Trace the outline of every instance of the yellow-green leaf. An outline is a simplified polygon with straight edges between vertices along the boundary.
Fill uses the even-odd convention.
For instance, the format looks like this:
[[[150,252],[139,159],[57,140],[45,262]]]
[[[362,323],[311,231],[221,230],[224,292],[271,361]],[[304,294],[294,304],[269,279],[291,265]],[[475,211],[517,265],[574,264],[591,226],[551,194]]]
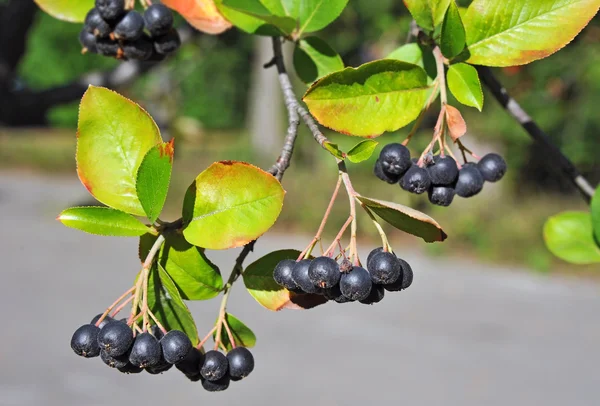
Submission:
[[[466,36],[465,31],[458,8],[454,0],[451,0],[446,12],[442,25],[441,34],[440,47],[442,52],[445,57],[450,59],[460,54],[464,50],[466,43]]]
[[[406,6],[418,25],[427,31],[432,31],[442,23],[446,11],[451,0],[403,0]]]
[[[251,348],[255,346],[256,342],[256,337],[252,330],[236,317],[229,313],[226,313],[225,319],[230,329],[233,340],[235,341],[236,347],[242,347]],[[230,342],[228,333],[224,325],[221,331],[221,341],[227,350],[228,352],[233,348],[231,342]],[[216,331],[212,336],[216,338]]]
[[[549,250],[558,257],[568,262],[576,264],[583,264],[600,263],[600,248],[594,238],[592,226],[592,222],[590,214],[585,212],[563,212],[548,219],[544,227],[544,239]]]
[[[300,79],[306,83],[311,83],[324,76],[344,68],[343,62],[340,56],[324,41],[317,37],[311,36],[300,40],[294,50],[293,61],[295,70]]]
[[[480,81],[477,70],[473,66],[463,63],[457,63],[449,66],[447,73],[447,79],[448,87],[456,99],[461,103],[468,106],[474,107],[481,111],[483,106],[484,97]]]
[[[94,6],[94,0],[34,0],[42,10],[57,19],[70,22],[83,22],[87,14]],[[21,1],[30,1],[28,0],[18,0]]]
[[[108,236],[140,236],[151,231],[148,227],[131,215],[121,211],[106,207],[97,207],[75,207],[64,210],[56,219],[61,221],[65,226],[83,231],[92,234]]]
[[[169,142],[158,144],[148,151],[138,169],[136,185],[136,191],[141,204],[144,209],[149,220],[153,222],[157,219],[161,212],[166,199],[171,176],[173,162],[174,148],[174,139]]]

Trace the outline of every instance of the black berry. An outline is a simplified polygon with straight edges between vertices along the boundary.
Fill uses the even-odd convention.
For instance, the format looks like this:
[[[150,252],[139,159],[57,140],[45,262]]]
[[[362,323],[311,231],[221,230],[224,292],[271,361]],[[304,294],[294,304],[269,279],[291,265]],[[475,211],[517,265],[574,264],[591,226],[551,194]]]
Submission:
[[[98,343],[101,349],[107,353],[107,355],[114,357],[125,354],[130,348],[134,341],[132,329],[125,323],[120,321],[115,321],[107,324],[101,329],[98,335]]]
[[[108,316],[106,316],[98,326],[98,328],[102,329],[105,325],[115,320],[112,317]],[[100,319],[102,315],[103,314],[97,314],[89,323],[95,325]]]
[[[369,268],[369,263],[372,258],[377,254],[381,252],[384,252],[383,247],[379,247],[377,248],[372,250],[369,254],[367,258],[367,268]]]
[[[71,347],[76,354],[88,358],[90,358],[98,356],[100,352],[100,348],[98,344],[98,335],[100,330],[101,329],[92,324],[87,324],[78,328],[74,333],[71,340]]]
[[[124,41],[122,45],[123,55],[128,59],[140,60],[142,61],[147,60],[151,58],[154,52],[153,47],[154,46],[151,40],[147,36],[143,36],[133,41]]]
[[[82,46],[83,50],[86,52],[94,53],[98,53],[97,47],[96,44],[96,37],[92,34],[84,30],[83,29],[80,33],[79,37],[79,41]]]
[[[384,288],[389,291],[399,291],[408,288],[412,284],[413,278],[413,273],[412,269],[408,263],[402,259],[398,259],[402,265],[402,277],[398,279],[395,283],[386,285],[384,285]]]
[[[242,379],[246,377],[253,371],[254,367],[254,358],[250,351],[246,348],[242,347],[237,347],[229,352],[227,355],[227,359],[229,364],[229,376],[233,379],[237,380]]]
[[[465,198],[471,197],[477,194],[482,190],[484,183],[484,179],[476,165],[472,163],[468,163],[463,166],[459,172],[459,176],[455,186],[455,193],[459,196]]]
[[[95,9],[90,10],[86,16],[84,26],[84,30],[94,35],[95,37],[104,38],[108,37],[112,31],[110,24],[105,21],[101,16],[97,9],[93,8]]]
[[[166,55],[170,54],[177,50],[181,46],[181,41],[178,33],[174,28],[170,32],[164,35],[154,38],[154,43],[155,49],[159,54]]]
[[[125,14],[125,0],[96,0],[95,2],[96,8],[103,19],[109,22],[115,22],[121,17]]]
[[[202,377],[207,380],[212,381],[217,381],[227,375],[228,369],[228,362],[227,357],[218,351],[212,350],[206,353],[204,358],[204,362],[201,368],[200,372]]]
[[[404,145],[397,143],[393,143],[385,146],[380,153],[379,160],[381,161],[382,167],[385,173],[393,175],[402,175],[411,167],[410,152]]]
[[[146,332],[136,336],[129,356],[129,360],[132,364],[141,368],[152,367],[158,365],[160,362],[162,354],[161,346],[156,338],[148,332]]]
[[[313,284],[310,278],[308,273],[311,260],[307,259],[302,260],[297,262],[296,263],[292,271],[292,279],[300,289],[306,293],[310,293],[314,294],[320,292],[318,287]]]
[[[416,165],[412,165],[404,175],[400,181],[400,186],[405,190],[417,194],[421,194],[428,190],[431,184],[431,181],[427,169],[420,167]]]
[[[332,287],[324,290],[323,293],[325,297],[329,300],[332,300],[338,303],[346,303],[354,301],[344,296],[341,292],[340,286],[336,285]]]
[[[504,159],[500,155],[493,153],[491,153],[486,155],[477,163],[477,167],[482,175],[485,181],[491,182],[495,182],[501,180],[505,173],[507,169],[507,165]]]
[[[458,168],[456,162],[452,157],[447,156],[441,157],[443,156],[435,155],[432,160],[432,164],[427,167],[427,169],[432,185],[450,185],[454,183],[458,176]]]
[[[370,274],[372,282],[375,284],[388,284],[396,282],[402,273],[402,266],[397,257],[393,254],[389,252],[380,252],[373,256],[370,261],[368,259],[367,263],[368,270]]]
[[[150,32],[153,37],[160,36],[168,33],[172,27],[174,22],[173,15],[170,9],[161,4],[153,4],[145,10],[143,18],[144,18],[146,29]]]
[[[231,379],[226,375],[220,379],[213,381],[208,380],[206,379],[202,379],[202,385],[204,389],[210,392],[215,392],[222,391],[226,390],[229,386],[230,382]]]
[[[401,176],[402,175],[398,175],[390,174],[384,171],[382,164],[380,159],[378,159],[375,164],[374,170],[374,174],[380,179],[390,184],[393,184],[398,182]]]
[[[298,289],[298,285],[294,281],[292,277],[292,273],[293,269],[297,262],[291,259],[290,259],[286,259],[279,262],[275,268],[273,275],[273,277],[276,283],[285,288],[292,291]]]
[[[381,285],[374,284],[367,298],[360,301],[360,303],[369,305],[377,303],[383,300],[385,292],[384,287]]]
[[[117,356],[113,356],[109,355],[106,351],[102,350],[100,353],[100,357],[103,362],[110,367],[120,369],[126,368],[129,363],[127,355],[125,354]]]
[[[354,267],[351,271],[342,275],[340,282],[340,289],[342,294],[346,297],[352,300],[362,300],[368,298],[372,285],[370,275],[367,270],[361,267]]]
[[[321,256],[312,261],[308,269],[308,274],[309,278],[314,285],[321,288],[329,288],[339,283],[341,274],[338,264],[334,259],[325,256]]]
[[[186,334],[178,330],[172,330],[167,333],[160,341],[163,356],[166,361],[171,364],[176,364],[184,360],[192,348],[192,343]]]
[[[446,186],[438,186],[432,185],[428,191],[429,201],[433,204],[441,206],[449,206],[452,202],[455,195],[455,191],[452,187]]]
[[[150,374],[155,375],[160,374],[167,371],[172,368],[173,364],[167,362],[162,356],[159,361],[156,365],[149,367],[146,368],[146,372]]]
[[[143,369],[133,365],[132,364],[128,362],[125,366],[117,368],[120,372],[127,374],[134,374],[141,373]]]
[[[127,13],[115,27],[114,34],[117,39],[133,41],[141,37],[143,33],[144,25],[144,21],[142,15],[133,9],[132,11],[127,12]]]
[[[96,46],[99,54],[106,56],[113,57],[117,57],[121,54],[121,50],[118,42],[114,40],[108,39],[98,38],[96,44]]]
[[[204,355],[201,351],[194,347],[193,347],[182,361],[176,364],[176,368],[186,375],[190,380],[195,381],[200,380],[200,369],[202,365],[204,359]]]

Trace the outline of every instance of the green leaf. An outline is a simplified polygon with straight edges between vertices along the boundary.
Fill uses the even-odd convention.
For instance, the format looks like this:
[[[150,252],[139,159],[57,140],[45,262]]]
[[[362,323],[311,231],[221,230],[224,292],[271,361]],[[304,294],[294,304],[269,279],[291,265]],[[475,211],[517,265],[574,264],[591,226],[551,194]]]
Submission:
[[[468,106],[474,107],[481,111],[483,106],[484,97],[478,73],[476,69],[472,66],[464,63],[457,63],[449,66],[447,73],[447,80],[449,89],[456,99],[461,103]]]
[[[404,3],[419,26],[428,31],[432,31],[443,21],[445,13],[451,0],[404,0]]]
[[[138,198],[136,188],[137,172],[145,156],[151,148],[162,142],[159,130],[152,118],[137,104],[106,88],[90,86],[84,95],[80,104],[77,145],[77,172],[82,183],[95,198],[106,205],[131,214],[142,216],[146,214]]]
[[[66,226],[92,234],[108,236],[140,236],[150,231],[149,228],[134,217],[124,212],[106,207],[74,207],[65,210],[56,218]]]
[[[223,287],[223,282],[222,277],[217,266],[209,261],[205,254],[203,249],[189,244],[179,232],[175,231],[169,231],[164,234],[165,242],[160,251],[158,261],[169,275],[178,289],[181,295],[184,300],[206,300],[217,296]]]
[[[545,224],[544,229],[544,239],[549,250],[558,257],[568,262],[575,264],[583,264],[600,263],[600,249],[594,239],[592,227],[592,222],[590,214],[585,212],[563,212],[548,219]]]
[[[198,333],[194,320],[189,310],[183,301],[176,286],[167,273],[160,264],[154,264],[150,270],[148,285],[148,304],[150,309],[154,314],[162,325],[168,330],[176,329],[184,332],[190,339],[193,345],[199,344]]]
[[[295,70],[300,79],[306,83],[311,83],[324,76],[344,68],[343,62],[340,56],[324,41],[317,37],[312,36],[303,39],[298,42],[294,50],[293,61]]]
[[[391,202],[382,201],[361,196],[358,196],[357,199],[386,222],[398,229],[419,237],[428,242],[444,241],[447,236],[438,223],[432,218],[423,213],[406,206]]]
[[[345,154],[342,150],[340,150],[338,145],[337,144],[326,141],[323,145],[325,149],[330,152],[333,156],[340,159],[344,159],[346,155]]]
[[[232,161],[221,161],[213,164],[198,176],[187,191],[184,201],[183,216],[185,224],[184,235],[187,241],[194,245],[210,249],[226,249],[244,245],[266,232],[275,222],[281,212],[285,193],[279,181],[268,173],[248,163]]]
[[[376,137],[386,131],[394,131],[408,124],[418,116],[425,101],[428,89],[427,84],[427,74],[419,66],[395,60],[380,60],[365,64],[357,68],[348,68],[322,78],[310,87],[303,98],[313,116],[323,125],[344,134],[368,137]]]
[[[152,223],[157,219],[161,212],[166,199],[172,170],[174,149],[174,139],[169,142],[158,144],[148,151],[139,167],[137,175],[136,188],[137,194],[141,204],[145,211],[148,218]]]
[[[229,313],[227,313],[225,317],[226,321],[230,328],[233,340],[234,340],[237,347],[242,347],[251,348],[255,346],[256,341],[256,337],[252,330],[237,318]],[[221,341],[228,351],[229,351],[233,348],[229,339],[228,333],[223,325],[221,332]],[[216,331],[212,336],[216,338]]]
[[[79,0],[75,1],[71,0],[34,0],[42,10],[57,19],[70,22],[83,22],[87,14],[94,6],[94,0]]]
[[[596,190],[591,202],[591,212],[592,224],[594,232],[595,237],[597,244],[600,244],[600,186]]]
[[[600,6],[600,0],[474,0],[470,5],[464,19],[467,37],[469,56],[468,63],[491,66],[510,66],[526,64],[548,56],[565,46],[583,29],[597,12]]]
[[[401,46],[389,54],[385,59],[394,59],[402,61],[416,65],[422,68],[424,67],[423,56],[423,52],[419,44],[415,43],[410,43]]]
[[[454,0],[451,0],[442,24],[441,35],[440,48],[444,56],[450,59],[460,54],[464,49],[466,45],[466,38],[465,29],[457,6]]]
[[[222,15],[234,25],[244,31],[251,34],[272,36],[289,35],[296,27],[296,22],[293,18],[275,15],[258,0],[215,0],[215,4]]]
[[[298,22],[298,26],[296,36],[297,37],[306,32],[314,32],[320,30],[328,25],[336,19],[347,5],[348,0],[260,0],[271,12],[277,15],[288,16]]]
[[[354,163],[359,163],[364,161],[370,158],[379,142],[372,140],[363,140],[354,146],[347,154],[349,160]]]

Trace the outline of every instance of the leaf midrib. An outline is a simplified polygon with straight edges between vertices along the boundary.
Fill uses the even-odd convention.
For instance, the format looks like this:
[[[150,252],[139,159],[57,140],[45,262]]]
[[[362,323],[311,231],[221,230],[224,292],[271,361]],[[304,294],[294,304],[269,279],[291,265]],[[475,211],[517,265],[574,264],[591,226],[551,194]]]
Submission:
[[[339,100],[356,98],[367,97],[390,94],[395,93],[407,93],[425,90],[430,89],[427,85],[426,87],[412,88],[413,89],[396,90],[384,92],[373,93],[369,94],[357,95],[348,96],[344,97],[326,98],[310,99],[310,96],[307,100],[311,101],[332,100]]]
[[[218,210],[214,210],[199,216],[192,218],[191,222],[197,221],[209,217],[223,213],[228,211],[259,202],[268,199],[277,198],[278,194],[276,193],[248,202],[246,202]]]

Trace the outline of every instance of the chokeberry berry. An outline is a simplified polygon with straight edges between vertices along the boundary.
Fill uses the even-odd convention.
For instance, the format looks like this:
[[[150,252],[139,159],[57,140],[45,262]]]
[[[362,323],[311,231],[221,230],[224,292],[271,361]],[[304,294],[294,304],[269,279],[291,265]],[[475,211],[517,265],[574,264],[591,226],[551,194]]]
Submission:
[[[139,60],[143,61],[151,58],[154,52],[153,45],[152,41],[145,35],[133,41],[124,41],[122,45],[123,53],[124,57],[128,59]]]
[[[458,168],[455,160],[449,156],[443,156],[435,155],[432,160],[432,164],[426,167],[433,185],[450,185],[454,183],[458,176]]]
[[[71,347],[76,354],[88,358],[90,358],[98,356],[100,352],[100,348],[98,344],[98,336],[100,329],[92,324],[87,324],[78,328],[74,333],[71,340]]]
[[[109,22],[115,22],[125,14],[125,0],[96,0],[95,3],[96,8],[99,12],[103,19]]]
[[[340,290],[344,296],[352,300],[362,300],[368,297],[372,287],[372,283],[370,275],[366,269],[356,266],[349,272],[342,275],[340,282]]]
[[[484,179],[476,165],[472,163],[464,165],[460,170],[458,179],[455,186],[455,193],[459,196],[465,198],[471,197],[477,194],[482,190],[484,183]]]
[[[374,173],[379,179],[384,181],[390,184],[393,184],[398,182],[401,176],[402,175],[398,175],[390,174],[384,171],[383,166],[380,159],[378,159],[375,164],[374,171]]]
[[[100,352],[100,357],[103,362],[110,367],[120,369],[126,368],[129,363],[127,354],[117,356],[113,356],[109,355],[106,351],[102,350]]]
[[[408,288],[412,284],[413,278],[413,273],[412,269],[408,263],[402,259],[398,259],[402,265],[402,277],[398,279],[395,283],[384,285],[384,288],[389,291],[399,291]]]
[[[360,303],[369,305],[377,303],[383,300],[385,292],[383,285],[373,284],[372,288],[367,298],[360,301]]]
[[[501,180],[505,173],[507,169],[507,165],[504,159],[500,155],[493,153],[491,153],[484,156],[477,164],[477,166],[485,181],[491,182],[495,182]]]
[[[108,356],[116,357],[125,354],[132,346],[134,339],[132,330],[126,323],[119,321],[115,321],[107,324],[101,329],[98,335],[98,342],[100,349],[106,352]]]
[[[309,276],[309,267],[312,261],[308,259],[304,259],[296,263],[292,271],[292,279],[296,284],[303,292],[313,294],[320,292],[319,288],[313,284]]]
[[[98,326],[98,328],[102,329],[105,325],[113,321],[115,321],[112,317],[108,316],[106,316]],[[89,323],[95,325],[100,319],[102,315],[103,314],[97,314]]]
[[[176,368],[186,375],[190,379],[195,381],[199,380],[200,376],[200,369],[203,363],[204,359],[204,355],[201,351],[194,347],[193,347],[182,361],[176,364]]]
[[[84,30],[83,29],[80,33],[79,37],[79,41],[82,46],[82,47],[85,52],[94,53],[98,53],[97,45],[96,44],[96,37],[92,34]]]
[[[127,362],[125,366],[117,368],[120,372],[127,374],[134,374],[141,373],[143,369],[133,365],[131,363]]]
[[[177,330],[171,330],[159,341],[162,348],[162,353],[165,360],[171,364],[176,364],[184,360],[189,352],[192,348],[192,344],[189,338],[184,332]]]
[[[157,366],[160,362],[162,354],[161,346],[156,338],[148,332],[145,332],[136,336],[129,356],[129,360],[132,364],[143,368]]]
[[[150,32],[153,37],[160,36],[168,33],[173,26],[174,21],[172,11],[162,4],[153,4],[145,10],[144,15],[145,27]]]
[[[296,264],[296,261],[289,259],[285,259],[278,263],[274,270],[273,277],[276,283],[285,288],[289,290],[293,291],[298,289],[298,285],[294,281],[292,277],[293,268]]]
[[[122,51],[118,42],[114,40],[108,38],[104,39],[105,38],[98,38],[96,44],[96,48],[97,46],[98,53],[104,56],[114,57],[118,57]]]
[[[181,44],[181,40],[178,32],[173,28],[169,33],[154,38],[154,43],[155,49],[159,54],[168,55],[174,52],[179,48]]]
[[[95,37],[104,38],[108,37],[112,31],[112,28],[109,23],[104,20],[96,8],[90,10],[86,16],[84,26],[84,30],[94,35]]]
[[[354,301],[342,295],[341,290],[339,284],[324,290],[323,293],[325,297],[329,300],[332,300],[338,303],[348,303]]]
[[[206,353],[204,358],[204,362],[200,370],[200,372],[203,378],[210,381],[216,381],[222,378],[227,375],[228,369],[228,361],[226,356],[220,352],[215,350],[211,350]]]
[[[169,370],[173,365],[165,360],[163,357],[161,357],[158,364],[146,368],[146,372],[150,374],[155,375],[160,374]]]
[[[428,173],[427,169],[420,167],[416,165],[412,165],[404,175],[400,181],[400,186],[405,190],[409,192],[417,194],[421,194],[428,190],[431,184],[431,180]]]
[[[402,266],[397,257],[393,254],[389,252],[380,252],[372,257],[370,261],[367,261],[367,267],[371,277],[372,282],[375,284],[388,284],[396,282],[402,273]]]
[[[247,348],[243,347],[238,347],[233,349],[227,354],[227,358],[229,365],[229,376],[233,379],[237,380],[242,379],[246,377],[253,371],[254,367],[254,358],[251,352]]]
[[[321,288],[329,288],[339,283],[340,277],[341,276],[339,267],[336,261],[330,257],[322,256],[313,260],[309,266],[308,271],[309,278],[314,285]]]
[[[379,156],[379,160],[381,161],[382,167],[385,173],[393,175],[402,175],[411,167],[410,152],[404,145],[397,143],[393,143],[385,146],[382,150]]]
[[[205,379],[202,379],[202,385],[204,389],[210,392],[217,392],[226,390],[229,386],[231,380],[229,376],[226,375],[220,379],[213,381]]]
[[[449,186],[440,186],[432,185],[428,191],[428,195],[429,201],[433,204],[441,206],[449,206],[452,202],[455,195],[455,189]]]
[[[133,9],[132,11],[127,12],[127,13],[115,27],[114,34],[117,39],[134,41],[142,36],[144,27],[144,21],[142,15]]]
[[[367,261],[367,268],[369,268],[369,264],[372,258],[377,254],[381,252],[384,252],[383,247],[379,247],[374,249],[368,254]]]

